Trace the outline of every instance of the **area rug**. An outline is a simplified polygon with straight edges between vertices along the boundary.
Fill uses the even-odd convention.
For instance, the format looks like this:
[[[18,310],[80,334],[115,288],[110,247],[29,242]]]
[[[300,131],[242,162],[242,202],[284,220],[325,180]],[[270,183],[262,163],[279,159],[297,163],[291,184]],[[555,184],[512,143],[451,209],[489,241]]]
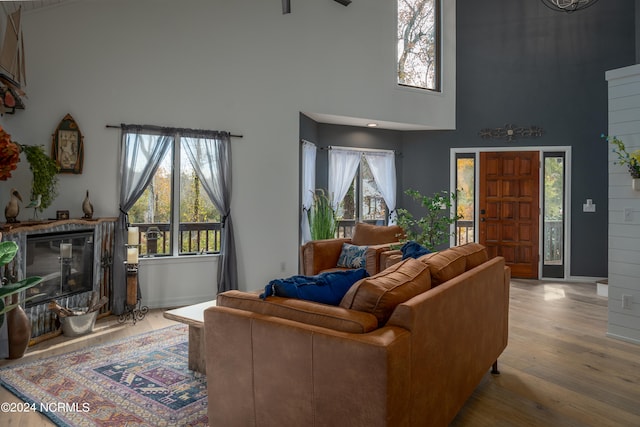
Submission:
[[[0,383],[25,402],[26,407],[16,409],[40,411],[58,426],[154,426],[207,426],[207,395],[206,376],[188,369],[188,333],[186,325],[177,325],[102,345],[19,365],[0,369]]]

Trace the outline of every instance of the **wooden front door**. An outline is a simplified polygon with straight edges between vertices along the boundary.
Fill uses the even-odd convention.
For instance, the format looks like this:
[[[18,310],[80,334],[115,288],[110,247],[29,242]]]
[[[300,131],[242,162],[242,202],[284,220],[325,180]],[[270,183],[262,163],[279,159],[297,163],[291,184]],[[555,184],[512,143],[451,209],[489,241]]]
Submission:
[[[503,256],[511,270],[512,277],[525,278],[538,278],[539,246],[539,175],[540,165],[538,152],[521,152],[480,152],[480,178],[479,205],[480,211],[479,234],[479,242],[487,248],[490,257]]]

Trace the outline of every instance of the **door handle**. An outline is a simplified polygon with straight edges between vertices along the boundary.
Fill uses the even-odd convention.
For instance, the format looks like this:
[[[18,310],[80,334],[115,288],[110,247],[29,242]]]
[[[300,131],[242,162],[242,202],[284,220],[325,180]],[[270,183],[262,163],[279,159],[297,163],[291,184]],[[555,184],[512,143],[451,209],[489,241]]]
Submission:
[[[481,217],[480,220],[481,222],[485,222],[487,220],[483,217]]]

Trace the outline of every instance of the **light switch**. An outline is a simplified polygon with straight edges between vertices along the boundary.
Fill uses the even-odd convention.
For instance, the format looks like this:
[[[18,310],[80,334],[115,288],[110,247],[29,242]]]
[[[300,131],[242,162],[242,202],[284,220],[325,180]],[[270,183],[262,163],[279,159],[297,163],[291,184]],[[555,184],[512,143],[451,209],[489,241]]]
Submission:
[[[587,199],[585,204],[583,204],[583,212],[596,212],[596,205],[594,204],[593,203],[592,199]]]

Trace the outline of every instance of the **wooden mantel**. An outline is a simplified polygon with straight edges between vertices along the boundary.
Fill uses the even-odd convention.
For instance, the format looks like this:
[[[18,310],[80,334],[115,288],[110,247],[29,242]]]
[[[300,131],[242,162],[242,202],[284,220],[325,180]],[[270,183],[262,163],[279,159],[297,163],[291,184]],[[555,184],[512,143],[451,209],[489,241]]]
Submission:
[[[90,225],[95,225],[96,223],[107,222],[115,222],[119,218],[113,217],[105,217],[103,218],[88,219],[80,218],[76,219],[56,220],[25,221],[14,223],[4,223],[0,232],[8,235],[13,233],[22,232],[31,232],[45,230],[57,226],[69,224]]]

